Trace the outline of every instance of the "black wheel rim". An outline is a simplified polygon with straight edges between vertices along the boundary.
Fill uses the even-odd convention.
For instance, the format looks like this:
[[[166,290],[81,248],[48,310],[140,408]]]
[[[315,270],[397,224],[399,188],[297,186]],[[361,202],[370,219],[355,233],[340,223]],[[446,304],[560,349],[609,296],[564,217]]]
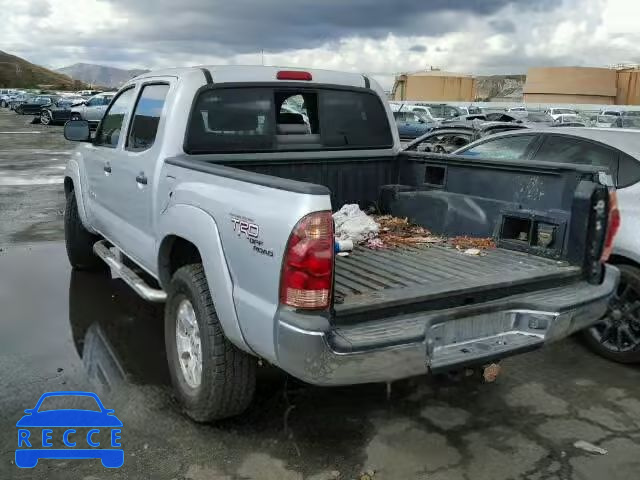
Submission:
[[[602,320],[590,328],[592,336],[605,348],[614,353],[622,353],[640,350],[640,293],[623,275],[618,288],[610,302],[607,311]]]
[[[47,112],[43,112],[41,116],[41,123],[45,124],[45,125],[49,123],[49,115]]]

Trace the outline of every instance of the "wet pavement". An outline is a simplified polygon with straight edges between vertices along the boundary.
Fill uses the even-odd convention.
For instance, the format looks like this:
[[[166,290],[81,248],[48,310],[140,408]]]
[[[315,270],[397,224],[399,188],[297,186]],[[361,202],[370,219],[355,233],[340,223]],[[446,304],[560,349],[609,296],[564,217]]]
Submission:
[[[486,480],[529,479],[634,479],[640,471],[640,367],[615,364],[595,356],[573,339],[503,362],[503,372],[495,384],[481,384],[472,379],[416,378],[387,386],[378,384],[343,388],[318,388],[298,383],[266,365],[260,371],[257,398],[248,412],[239,418],[210,425],[195,424],[181,414],[172,396],[164,356],[162,307],[146,303],[106,273],[92,274],[70,271],[62,240],[62,217],[47,209],[62,208],[61,183],[0,186],[0,378],[0,478],[72,479],[135,478],[172,479],[352,479],[370,471],[373,479]],[[123,426],[124,467],[107,471],[98,460],[41,460],[33,470],[20,470],[12,463],[17,442],[16,422],[46,391],[85,390],[97,392],[106,407],[114,409]],[[15,144],[0,133],[0,151],[30,151],[27,155],[0,153],[0,178],[39,178],[53,164],[46,142]],[[577,439],[587,441],[608,450],[605,455],[589,453],[572,446]],[[68,151],[58,126],[49,135],[52,151]],[[7,129],[10,118],[0,109],[0,131]],[[7,217],[5,210],[13,197],[21,199]]]

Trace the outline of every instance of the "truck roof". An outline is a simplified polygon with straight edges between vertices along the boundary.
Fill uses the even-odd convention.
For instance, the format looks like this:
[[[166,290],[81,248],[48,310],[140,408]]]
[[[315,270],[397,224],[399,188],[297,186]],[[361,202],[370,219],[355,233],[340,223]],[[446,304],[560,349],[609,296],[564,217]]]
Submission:
[[[229,82],[258,82],[289,81],[276,79],[277,72],[284,70],[308,72],[313,77],[309,84],[327,84],[360,87],[366,87],[371,81],[366,77],[359,73],[344,72],[328,70],[293,67],[244,65],[204,65],[198,66],[173,68],[153,71],[145,73],[136,77],[130,81],[161,76],[170,76],[181,77],[197,75],[203,75],[203,70],[210,73],[214,83]]]

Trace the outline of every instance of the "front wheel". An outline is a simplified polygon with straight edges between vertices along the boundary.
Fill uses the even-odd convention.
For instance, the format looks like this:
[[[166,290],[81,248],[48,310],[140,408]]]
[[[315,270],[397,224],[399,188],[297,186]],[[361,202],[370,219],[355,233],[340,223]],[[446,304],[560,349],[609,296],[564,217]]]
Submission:
[[[214,307],[202,264],[192,264],[177,269],[167,289],[167,301],[165,307],[165,341],[170,373],[176,395],[187,415],[197,422],[217,420],[240,414],[249,406],[255,392],[257,360],[234,346],[225,336]]]
[[[64,222],[65,242],[68,258],[73,268],[79,270],[97,270],[105,268],[105,264],[93,253],[93,246],[100,237],[89,232],[82,223],[78,210],[75,193],[76,192],[72,191],[67,195],[64,217]]]
[[[46,125],[48,125],[52,122],[52,118],[50,112],[46,111],[41,112],[40,119],[41,124]]]
[[[16,106],[15,112],[20,115],[24,114],[23,113],[23,111],[21,107],[19,105],[17,108]]]
[[[640,268],[635,266],[622,264],[617,266],[621,274],[620,282],[616,292],[610,301],[607,312],[603,318],[593,326],[583,331],[582,335],[587,346],[596,353],[611,360],[622,363],[640,363]]]

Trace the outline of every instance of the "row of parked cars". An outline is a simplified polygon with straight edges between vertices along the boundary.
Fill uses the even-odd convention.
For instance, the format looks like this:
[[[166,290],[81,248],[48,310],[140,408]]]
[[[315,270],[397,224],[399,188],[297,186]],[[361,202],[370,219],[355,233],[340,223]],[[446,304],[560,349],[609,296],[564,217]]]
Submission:
[[[21,115],[31,115],[39,117],[40,123],[45,125],[56,124],[62,124],[69,120],[87,120],[92,126],[97,126],[113,96],[115,92],[80,92],[85,95],[53,94],[35,94],[19,91],[0,92],[0,107],[10,109]]]
[[[515,123],[533,127],[588,127],[611,128],[640,128],[640,111],[635,111],[607,108],[595,114],[586,114],[567,107],[550,107],[542,111],[530,111],[524,106],[508,108],[501,110],[478,106],[457,106],[445,104],[424,103],[420,102],[410,103],[391,102],[392,108],[400,136],[404,140],[414,139],[442,125],[470,121]]]

